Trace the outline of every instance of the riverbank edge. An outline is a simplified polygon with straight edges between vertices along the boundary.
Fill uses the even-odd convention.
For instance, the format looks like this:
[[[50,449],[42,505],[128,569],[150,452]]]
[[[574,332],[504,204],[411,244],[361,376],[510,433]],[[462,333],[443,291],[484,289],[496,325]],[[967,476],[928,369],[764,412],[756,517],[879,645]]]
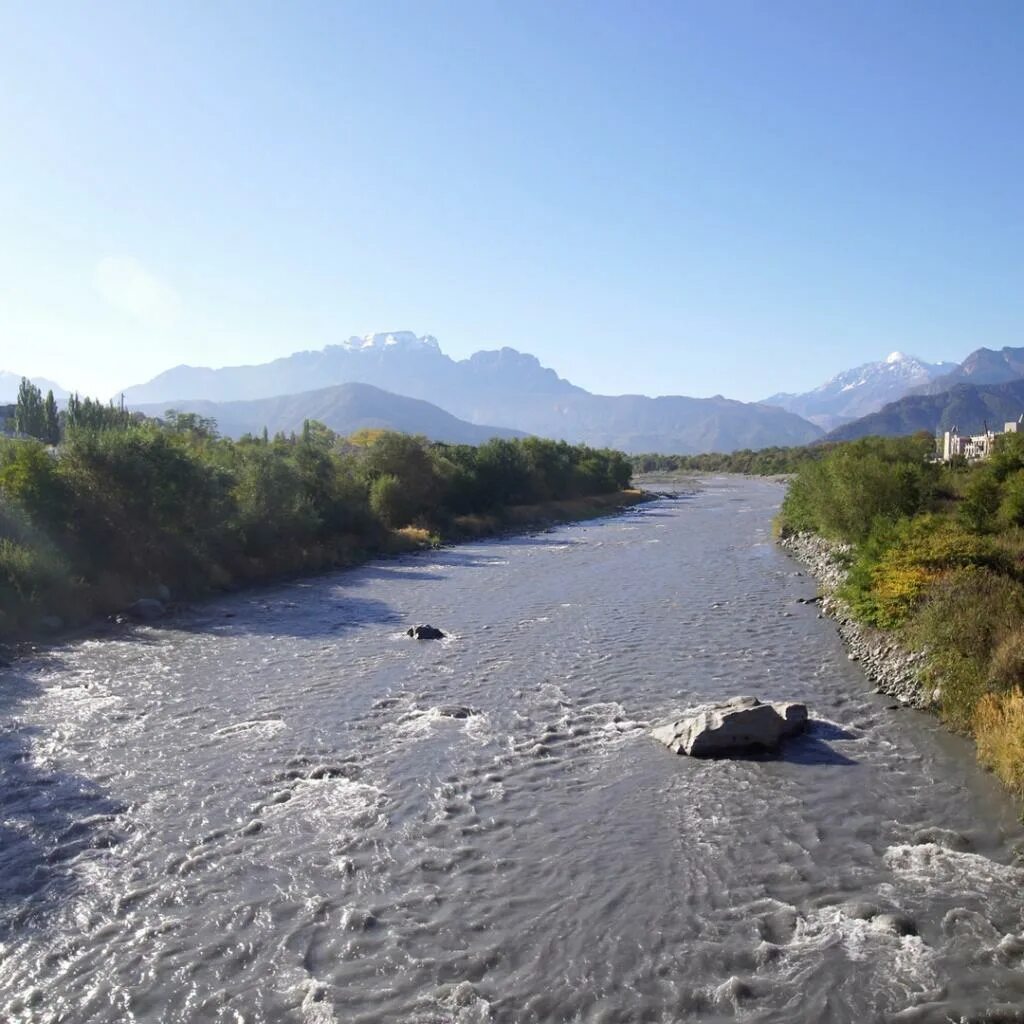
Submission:
[[[475,541],[520,535],[557,526],[613,516],[634,506],[658,499],[664,496],[639,488],[628,488],[621,491],[529,505],[507,507],[497,514],[458,516],[444,533],[432,534],[426,529],[410,527],[392,530],[380,546],[361,549],[331,563],[301,570],[265,575],[220,589],[212,588],[187,596],[189,600],[204,600],[225,593],[238,593],[289,581],[357,568],[376,559],[387,559]],[[34,631],[0,638],[0,669],[8,666],[23,654],[76,637],[95,636],[123,608],[109,608],[104,615],[45,633]],[[167,604],[167,613],[172,614],[185,603],[176,601]]]
[[[510,506],[499,514],[485,515],[467,515],[455,517],[452,526],[440,539],[443,545],[461,543],[480,539],[497,538],[575,522],[582,522],[615,514],[627,508],[657,499],[662,496],[639,488],[629,488],[621,491],[578,498],[552,501],[532,505]]]
[[[924,651],[909,651],[901,645],[893,633],[864,625],[854,618],[848,606],[838,595],[848,573],[848,559],[852,552],[850,545],[828,540],[814,533],[800,532],[780,538],[778,544],[798,562],[806,568],[819,585],[822,594],[819,604],[822,615],[833,619],[851,660],[859,662],[866,676],[877,692],[894,698],[904,706],[925,710],[936,710],[939,694],[920,678],[927,657]]]

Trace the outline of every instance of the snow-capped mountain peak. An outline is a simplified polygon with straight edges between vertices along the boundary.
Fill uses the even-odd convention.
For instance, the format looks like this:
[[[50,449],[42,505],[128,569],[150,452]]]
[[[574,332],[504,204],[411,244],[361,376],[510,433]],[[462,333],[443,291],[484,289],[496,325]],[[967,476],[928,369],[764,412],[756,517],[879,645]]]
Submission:
[[[850,420],[876,411],[889,402],[897,400],[912,390],[923,386],[950,369],[950,364],[930,364],[898,350],[890,353],[884,360],[865,364],[842,372],[807,393],[775,395],[764,401],[801,415],[825,429],[830,429]]]
[[[396,331],[368,334],[361,337],[355,335],[342,343],[342,347],[354,351],[410,350],[424,348],[440,352],[440,348],[437,339],[430,335],[418,336],[412,331]]]

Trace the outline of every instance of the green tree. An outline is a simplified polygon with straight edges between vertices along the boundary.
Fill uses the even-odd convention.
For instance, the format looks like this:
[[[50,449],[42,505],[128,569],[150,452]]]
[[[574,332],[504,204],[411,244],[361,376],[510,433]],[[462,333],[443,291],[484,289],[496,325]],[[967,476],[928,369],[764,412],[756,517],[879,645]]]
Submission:
[[[1009,527],[1024,526],[1024,469],[1019,469],[1007,477],[1003,485],[998,517],[1002,524]]]
[[[418,516],[427,514],[434,510],[439,496],[440,484],[437,475],[437,466],[425,438],[386,431],[377,436],[361,453],[362,465],[367,481],[371,484],[381,476],[390,475],[400,481],[404,495],[401,506],[403,522],[397,525],[406,525]]]
[[[19,390],[15,411],[15,430],[22,434],[41,440],[46,440],[46,416],[41,391],[26,378],[22,378]]]
[[[45,422],[43,439],[50,445],[57,445],[60,440],[60,428],[58,412],[52,389],[47,392],[44,404],[44,418]]]
[[[101,402],[87,397],[83,400],[76,393],[69,398],[65,418],[65,433],[70,434],[82,431],[97,431],[126,429],[133,423],[133,417],[128,411],[111,403],[105,405]]]
[[[1002,482],[1012,474],[1024,468],[1024,433],[1011,432],[996,436],[994,450],[989,465],[993,474],[998,481]]]
[[[967,485],[958,512],[960,520],[968,529],[976,533],[983,533],[994,529],[996,515],[999,510],[1002,496],[999,483],[994,474],[988,468],[975,471]]]
[[[370,488],[370,509],[387,527],[398,528],[409,523],[417,511],[415,505],[409,500],[409,496],[398,477],[392,474],[382,474],[373,481]]]

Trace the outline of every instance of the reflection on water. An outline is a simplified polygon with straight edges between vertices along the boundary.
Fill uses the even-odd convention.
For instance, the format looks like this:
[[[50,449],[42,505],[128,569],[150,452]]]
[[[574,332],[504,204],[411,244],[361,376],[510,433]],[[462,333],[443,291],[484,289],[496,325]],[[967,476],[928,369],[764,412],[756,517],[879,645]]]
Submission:
[[[222,1022],[804,1021],[942,1021],[1024,1004],[1024,873],[1013,858],[1022,837],[1012,806],[974,766],[966,746],[914,712],[892,713],[873,695],[813,607],[795,604],[814,587],[769,540],[769,520],[782,492],[775,483],[718,479],[687,502],[662,501],[619,517],[536,536],[460,547],[212,602],[165,624],[63,646],[1,675],[0,1017],[7,1020]],[[807,701],[817,723],[780,755],[705,761],[674,757],[646,735],[647,726],[693,701],[738,693]],[[446,629],[447,641],[415,643],[402,630],[424,620]]]

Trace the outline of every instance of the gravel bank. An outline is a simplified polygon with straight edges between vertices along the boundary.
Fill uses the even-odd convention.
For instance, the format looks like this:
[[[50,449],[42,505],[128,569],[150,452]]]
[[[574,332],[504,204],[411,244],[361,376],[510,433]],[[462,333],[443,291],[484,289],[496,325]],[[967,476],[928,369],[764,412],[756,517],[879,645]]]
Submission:
[[[847,572],[843,559],[852,551],[849,545],[829,541],[810,533],[798,533],[783,539],[779,543],[792,556],[803,564],[820,585],[823,594],[819,605],[821,612],[836,621],[838,631],[848,650],[850,659],[860,663],[865,674],[879,692],[893,697],[905,705],[920,708],[933,707],[933,693],[918,679],[925,657],[924,652],[911,652],[901,647],[892,634],[860,624],[853,619],[847,605],[834,594],[845,580]]]

